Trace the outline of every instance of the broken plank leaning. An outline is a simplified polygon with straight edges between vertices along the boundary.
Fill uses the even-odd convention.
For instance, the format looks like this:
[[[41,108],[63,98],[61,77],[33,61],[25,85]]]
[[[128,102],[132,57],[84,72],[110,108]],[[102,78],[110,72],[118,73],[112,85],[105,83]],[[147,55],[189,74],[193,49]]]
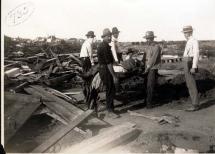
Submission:
[[[68,122],[75,118],[83,112],[82,110],[78,110],[75,106],[60,98],[48,92],[47,91],[46,89],[41,86],[37,85],[30,85],[30,87],[36,91],[37,91],[37,95],[41,95],[39,96],[43,99],[44,98],[49,100],[51,101],[44,101],[43,103],[55,113]],[[32,94],[34,95],[33,92]]]
[[[83,113],[70,122],[69,122],[68,126],[64,127],[64,129],[62,129],[55,134],[50,138],[36,148],[31,152],[33,153],[39,153],[44,152],[54,144],[57,142],[66,135],[74,128],[83,121],[90,116],[93,112],[92,110],[87,110],[87,111]]]

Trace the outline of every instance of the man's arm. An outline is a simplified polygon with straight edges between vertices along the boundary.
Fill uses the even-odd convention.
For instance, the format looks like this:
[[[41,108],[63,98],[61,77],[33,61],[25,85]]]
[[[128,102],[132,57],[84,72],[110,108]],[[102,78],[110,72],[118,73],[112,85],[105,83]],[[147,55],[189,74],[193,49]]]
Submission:
[[[118,83],[118,79],[113,69],[113,65],[110,63],[111,64],[107,64],[109,70],[113,78],[114,82],[114,83]]]
[[[94,65],[93,52],[92,45],[90,43],[87,47],[87,49],[92,66],[93,65]]]
[[[117,63],[118,61],[119,63],[116,51],[116,47],[114,42],[111,42],[111,48],[112,54],[114,58],[114,59]]]
[[[194,40],[193,46],[193,50],[194,54],[192,68],[196,69],[198,64],[199,56],[199,44],[197,40],[195,42]]]

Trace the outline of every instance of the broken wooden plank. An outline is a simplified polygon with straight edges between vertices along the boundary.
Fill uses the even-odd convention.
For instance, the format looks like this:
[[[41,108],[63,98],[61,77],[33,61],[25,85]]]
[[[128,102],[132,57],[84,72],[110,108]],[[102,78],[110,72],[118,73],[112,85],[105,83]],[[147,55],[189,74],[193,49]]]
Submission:
[[[54,112],[59,115],[68,122],[73,119],[84,111],[80,110],[77,110],[77,107],[58,97],[54,95],[49,92],[44,88],[42,86],[36,85],[31,85],[29,86],[38,92],[39,92],[41,97],[52,101],[48,102],[42,102]]]
[[[21,74],[20,68],[13,68],[5,72],[5,76],[6,75],[9,77],[16,77]]]
[[[53,100],[49,99],[43,95],[41,93],[30,87],[26,87],[25,89],[24,87],[25,93],[26,91],[29,95],[30,94],[34,97],[42,100],[43,101],[48,102],[46,101],[51,101]]]
[[[74,103],[72,98],[64,94],[57,90],[47,87],[46,89],[51,93],[54,94],[54,95],[64,99],[69,102]]]
[[[4,94],[5,98],[4,102],[5,108],[5,142],[6,144],[9,140],[30,117],[33,113],[41,104],[40,100],[31,96],[31,95],[22,94],[5,92]]]
[[[137,137],[140,131],[135,127],[137,125],[129,122],[127,122],[120,125],[114,126],[105,131],[98,135],[91,138],[85,140],[79,144],[73,146],[69,148],[62,151],[60,152],[65,153],[88,153],[105,152],[111,149],[112,148],[117,146],[125,142],[131,141],[129,140],[134,137]]]
[[[56,62],[58,67],[61,69],[62,69],[62,65],[59,59],[57,54],[56,54],[50,49],[49,49],[53,57],[56,58]]]
[[[83,121],[90,116],[93,112],[92,110],[87,110],[87,111],[83,113],[70,122],[67,127],[64,127],[64,129],[62,129],[55,134],[50,138],[36,148],[31,152],[33,153],[40,153],[44,152],[54,144],[57,142],[66,135],[74,128]]]
[[[55,96],[48,92],[42,87],[41,86],[31,85],[30,87],[26,88],[24,88],[25,91],[34,96],[43,100],[43,103],[49,107],[51,111],[60,116],[62,112],[63,115],[65,111],[70,114],[69,118],[74,118],[80,114],[84,112],[84,111],[77,107],[56,96]],[[93,117],[88,121],[90,125],[96,125],[105,126],[109,126],[110,124],[100,119]],[[57,106],[59,105],[61,107],[58,108]],[[53,103],[47,103],[51,101]],[[64,118],[64,116],[60,118],[66,119]],[[54,104],[59,104],[57,105]],[[70,111],[67,111],[68,110]]]
[[[70,54],[69,57],[75,61],[81,66],[82,66],[82,64],[81,60],[80,60],[72,54]]]

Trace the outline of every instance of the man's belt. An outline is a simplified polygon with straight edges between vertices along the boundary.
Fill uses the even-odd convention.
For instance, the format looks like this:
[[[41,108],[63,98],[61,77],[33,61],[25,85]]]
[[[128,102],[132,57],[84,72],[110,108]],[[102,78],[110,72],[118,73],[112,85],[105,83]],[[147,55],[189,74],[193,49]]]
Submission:
[[[81,57],[81,59],[85,60],[86,59],[90,57]]]
[[[193,59],[193,57],[183,57],[183,60],[186,61],[192,61]]]

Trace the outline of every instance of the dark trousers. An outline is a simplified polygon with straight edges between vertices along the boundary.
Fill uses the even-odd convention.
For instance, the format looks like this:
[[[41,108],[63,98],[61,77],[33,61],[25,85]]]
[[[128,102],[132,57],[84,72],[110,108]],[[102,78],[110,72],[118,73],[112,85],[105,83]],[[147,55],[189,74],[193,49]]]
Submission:
[[[113,78],[107,67],[108,66],[102,65],[104,66],[100,66],[99,71],[101,79],[103,83],[106,88],[106,107],[108,111],[113,112],[114,110],[114,104],[115,90],[115,86],[113,80]]]
[[[151,106],[152,105],[153,93],[155,88],[156,82],[157,84],[157,79],[158,69],[151,69],[148,73],[147,77],[146,81],[147,79],[146,85],[147,89],[146,94],[146,100],[147,106]]]
[[[198,91],[197,88],[196,82],[192,74],[191,75],[190,70],[192,67],[192,58],[184,58],[183,60],[184,68],[185,78],[186,84],[189,92],[190,98],[191,96],[192,105],[195,106],[199,105]]]
[[[89,57],[83,57],[81,58],[83,71],[85,74],[88,70],[89,72],[89,69],[92,67],[91,62]]]
[[[123,53],[117,53],[117,57],[120,63],[120,61],[123,61],[122,54]]]
[[[89,57],[83,58],[85,57],[81,58],[82,63],[83,73],[85,73],[89,71],[92,66],[91,63],[90,58]],[[83,93],[85,97],[86,101],[87,101],[90,91],[90,86],[91,80],[89,79],[87,80],[85,80],[83,87]]]

